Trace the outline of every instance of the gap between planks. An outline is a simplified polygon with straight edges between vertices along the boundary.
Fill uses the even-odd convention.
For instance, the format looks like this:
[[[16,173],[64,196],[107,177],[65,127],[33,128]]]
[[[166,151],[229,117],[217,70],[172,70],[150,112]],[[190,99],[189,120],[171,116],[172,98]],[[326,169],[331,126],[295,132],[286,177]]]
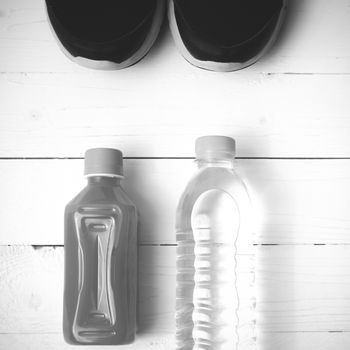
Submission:
[[[259,244],[257,243],[252,245],[255,247],[276,247],[280,246],[282,247],[305,246],[350,246],[350,243],[276,243],[265,243]],[[55,249],[58,248],[62,248],[65,246],[62,244],[0,244],[0,247],[18,247],[25,246],[32,247],[34,250],[38,250],[46,248],[51,248]],[[177,247],[177,243],[139,243],[138,246],[141,247]]]
[[[312,160],[343,160],[350,160],[350,157],[235,157],[236,160]],[[84,160],[84,157],[0,157],[0,161],[3,160],[29,160],[27,161],[34,160]],[[123,157],[123,159],[128,160],[195,160],[195,157]]]
[[[350,72],[345,72],[347,71],[341,72],[266,72],[260,71],[262,72],[256,72],[257,75],[270,76],[296,75],[309,76],[339,76],[350,75]],[[34,71],[0,71],[0,75],[26,75],[30,74],[43,75],[57,74],[62,75],[81,75],[94,74],[98,74],[99,71],[86,72],[86,71],[69,72],[51,71],[46,72],[44,71],[40,72]],[[236,72],[235,75],[244,74],[247,72]]]

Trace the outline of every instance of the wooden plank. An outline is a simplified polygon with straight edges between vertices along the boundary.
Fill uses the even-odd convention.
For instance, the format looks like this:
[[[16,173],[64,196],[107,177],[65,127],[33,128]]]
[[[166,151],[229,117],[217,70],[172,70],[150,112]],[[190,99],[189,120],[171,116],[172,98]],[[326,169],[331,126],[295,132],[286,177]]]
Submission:
[[[85,149],[94,146],[119,146],[127,157],[193,157],[195,137],[207,134],[227,134],[237,139],[237,157],[350,157],[349,119],[350,101],[348,92],[350,88],[350,75],[275,75],[238,73],[233,80],[230,75],[219,75],[197,73],[188,75],[176,74],[170,77],[160,72],[145,71],[142,78],[125,73],[87,72],[83,75],[77,74],[26,73],[0,74],[0,93],[2,97],[0,113],[0,157],[81,157]]]
[[[350,289],[349,262],[350,246],[346,245],[324,246],[277,246],[259,247],[256,260],[257,324],[261,330],[274,332],[299,331],[309,332],[316,331],[350,331],[350,302]]]
[[[348,350],[350,342],[350,333],[318,333],[270,333],[264,334],[264,338],[260,338],[258,345],[258,350],[274,350],[278,349],[289,350],[308,350],[312,349],[323,350]],[[24,348],[27,350],[66,350],[73,348],[64,342],[61,334],[2,334],[0,337],[0,350],[21,350]],[[174,338],[172,334],[156,334],[158,335],[139,335],[135,343],[127,346],[118,346],[118,349],[149,350],[167,350],[175,348]],[[255,345],[243,344],[238,350],[255,350]],[[102,350],[106,347],[100,346],[88,346],[92,350]]]
[[[308,350],[312,349],[323,350],[348,350],[350,342],[350,333],[345,333],[314,332],[310,333],[267,333],[262,335],[259,339],[258,346],[258,350],[275,350],[279,349],[288,350]]]
[[[237,285],[240,298],[239,319],[239,330],[240,338],[243,343],[253,340],[257,333],[259,339],[262,333],[271,332],[350,332],[350,303],[349,294],[350,288],[349,263],[350,246],[328,246],[265,246],[257,248],[256,263],[253,272],[252,256],[238,255]],[[1,282],[0,289],[1,310],[0,333],[60,333],[62,314],[63,247],[55,248],[45,247],[37,250],[29,246],[2,246],[0,265]],[[142,334],[174,333],[175,284],[175,247],[139,247],[139,277],[138,330]],[[251,277],[255,273],[255,282]]]
[[[312,349],[323,350],[348,350],[350,342],[350,333],[318,333],[268,333],[258,340],[258,350],[274,350],[278,349],[289,350],[308,350]],[[2,334],[0,337],[0,350],[21,350],[24,348],[27,350],[66,350],[73,348],[64,342],[61,334]],[[175,348],[174,338],[172,334],[139,335],[135,343],[127,346],[118,346],[118,349],[149,350],[167,350]],[[242,350],[255,350],[254,344],[243,344],[237,349]],[[106,348],[102,346],[88,346],[92,350],[102,350]]]
[[[350,160],[237,160],[237,169],[241,176],[247,183],[256,211],[254,218],[257,233],[256,242],[265,244],[350,243]],[[2,225],[0,232],[0,244],[63,245],[63,213],[65,205],[85,186],[82,160],[0,160],[0,191],[3,204],[0,208],[0,221]],[[177,202],[179,197],[196,168],[192,160],[141,159],[135,160],[128,159],[125,163],[126,175],[123,185],[138,207],[140,214],[140,244],[175,244],[174,219]],[[241,252],[248,250],[254,238],[255,237],[240,237],[238,245]]]
[[[2,316],[0,320],[0,333],[53,333],[61,332],[62,312],[63,268],[63,248],[43,247],[39,249],[34,249],[29,246],[0,246],[0,274],[2,282],[0,286],[0,312]],[[175,326],[174,312],[175,308],[175,247],[140,247],[139,252],[138,295],[138,334],[159,334],[173,331]],[[240,297],[240,306],[238,313],[240,321],[239,336],[245,343],[251,341],[254,335],[253,291],[251,274],[252,272],[251,257],[243,255],[239,255],[237,268],[238,274],[237,278],[238,290]]]
[[[25,348],[27,350],[44,350],[48,349],[53,350],[59,350],[72,349],[72,346],[65,343],[61,334],[0,334],[0,350],[21,350]],[[137,350],[166,350],[173,349],[175,345],[173,335],[165,333],[166,334],[142,334],[138,335],[134,343],[122,346],[117,346],[117,349],[124,350],[128,349]],[[88,345],[88,350],[102,350],[106,349],[106,346],[92,346]],[[254,348],[252,347],[244,350],[254,350]]]
[[[281,72],[349,72],[350,43],[343,35],[350,31],[350,24],[348,20],[350,15],[349,0],[330,1],[326,0],[294,0],[289,2],[288,14],[281,34],[273,50],[264,57],[261,62],[251,67],[248,71]],[[85,70],[68,61],[59,50],[49,30],[46,20],[43,1],[37,0],[28,1],[24,0],[2,0],[0,6],[1,14],[0,21],[0,52],[6,53],[0,56],[0,66],[2,71],[73,72],[84,72]],[[161,75],[160,68],[163,72],[175,74],[179,72],[187,75],[196,74],[202,74],[190,66],[180,55],[175,48],[171,37],[167,32],[156,45],[146,59],[134,67],[130,69],[130,74],[138,74],[144,70],[150,70]]]

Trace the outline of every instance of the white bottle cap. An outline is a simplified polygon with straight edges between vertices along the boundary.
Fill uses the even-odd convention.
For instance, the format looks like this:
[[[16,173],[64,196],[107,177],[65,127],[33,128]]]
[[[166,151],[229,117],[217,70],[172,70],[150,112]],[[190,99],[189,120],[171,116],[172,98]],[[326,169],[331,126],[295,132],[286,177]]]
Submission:
[[[196,141],[195,147],[196,159],[209,159],[234,158],[235,154],[235,141],[233,138],[225,136],[216,136],[205,136],[199,137]]]

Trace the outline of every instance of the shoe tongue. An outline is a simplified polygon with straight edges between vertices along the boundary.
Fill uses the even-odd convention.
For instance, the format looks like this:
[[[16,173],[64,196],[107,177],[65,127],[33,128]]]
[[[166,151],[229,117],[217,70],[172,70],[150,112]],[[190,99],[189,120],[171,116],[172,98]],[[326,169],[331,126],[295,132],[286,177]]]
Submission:
[[[79,37],[79,38],[99,42],[109,41],[125,35],[135,29],[155,8],[156,0],[63,0],[49,0],[54,8],[60,22]]]
[[[192,29],[200,33],[213,42],[225,46],[231,46],[239,44],[251,38],[259,32],[267,23],[276,12],[280,10],[283,4],[283,0],[174,0],[177,6],[177,10],[181,13],[185,20]]]

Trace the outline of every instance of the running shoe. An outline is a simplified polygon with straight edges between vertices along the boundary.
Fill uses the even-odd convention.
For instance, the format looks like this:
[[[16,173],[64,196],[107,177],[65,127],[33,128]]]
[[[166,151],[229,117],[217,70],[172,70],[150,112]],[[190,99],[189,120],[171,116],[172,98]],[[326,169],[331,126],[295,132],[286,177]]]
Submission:
[[[159,32],[163,20],[165,7],[164,0],[101,0],[97,1],[87,0],[45,0],[49,24],[55,37],[64,53],[72,60],[84,66],[97,69],[121,69],[135,64],[145,56],[153,44]]]
[[[274,42],[281,27],[286,10],[286,0],[169,0],[168,14],[171,31],[177,46],[182,55],[192,64],[201,68],[218,71],[232,71],[244,68],[254,63],[264,55]]]

